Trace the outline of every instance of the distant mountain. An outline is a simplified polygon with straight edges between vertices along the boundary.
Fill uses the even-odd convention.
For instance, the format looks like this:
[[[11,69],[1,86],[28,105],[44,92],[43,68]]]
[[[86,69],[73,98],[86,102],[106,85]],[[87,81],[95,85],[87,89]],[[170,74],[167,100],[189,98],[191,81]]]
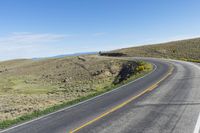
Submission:
[[[49,58],[60,58],[68,56],[77,56],[84,55],[97,54],[99,52],[81,52],[83,53],[79,53],[67,54],[59,55],[51,57]]]
[[[87,55],[96,54],[99,52],[83,52],[79,53],[67,54],[53,56],[51,57],[42,57],[36,58],[32,58],[32,60],[38,60],[50,58],[61,58],[69,56],[74,56]]]

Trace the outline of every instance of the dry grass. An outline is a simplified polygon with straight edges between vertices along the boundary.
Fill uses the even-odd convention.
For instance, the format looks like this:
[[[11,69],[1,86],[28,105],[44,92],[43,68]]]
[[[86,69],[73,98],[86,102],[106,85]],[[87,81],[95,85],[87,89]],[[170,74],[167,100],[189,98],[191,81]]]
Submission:
[[[142,57],[158,57],[178,59],[182,59],[190,61],[200,62],[200,38],[195,38],[197,39],[191,39],[187,40],[177,41],[160,44],[152,45],[148,45],[144,46],[127,48],[116,50],[113,52],[119,52],[125,54],[129,56]]]
[[[30,114],[31,112],[43,110],[47,108],[52,106],[61,104],[64,102],[70,101],[101,91],[108,86],[110,86],[119,74],[125,64],[130,64],[130,62],[123,60],[108,58],[110,59],[96,56],[83,56],[81,57],[68,57],[56,59],[48,59],[33,61],[35,60],[17,60],[2,62],[0,62],[0,121],[11,120],[23,115]],[[136,68],[138,64],[135,62],[131,62],[132,68]]]

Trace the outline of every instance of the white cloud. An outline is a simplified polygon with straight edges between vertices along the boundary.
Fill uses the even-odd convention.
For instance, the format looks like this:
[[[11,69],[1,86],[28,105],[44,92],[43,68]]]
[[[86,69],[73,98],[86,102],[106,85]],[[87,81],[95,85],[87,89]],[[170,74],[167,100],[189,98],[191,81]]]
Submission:
[[[14,32],[16,33],[11,33],[10,35],[3,37],[0,38],[0,45],[6,45],[4,44],[12,45],[13,43],[16,44],[31,44],[41,42],[46,42],[57,41],[65,39],[65,38],[70,36],[71,35],[57,34],[44,33],[40,34],[24,32],[18,32],[20,33]]]
[[[66,38],[70,37],[70,35],[61,34],[41,33],[40,34],[24,32],[15,32],[3,37],[0,37],[0,60],[10,59],[19,58],[28,58],[40,56],[44,56],[47,54],[53,54],[63,50],[57,50],[55,49],[57,44],[64,41]]]
[[[104,32],[98,32],[93,34],[91,35],[93,36],[102,36],[107,34]]]

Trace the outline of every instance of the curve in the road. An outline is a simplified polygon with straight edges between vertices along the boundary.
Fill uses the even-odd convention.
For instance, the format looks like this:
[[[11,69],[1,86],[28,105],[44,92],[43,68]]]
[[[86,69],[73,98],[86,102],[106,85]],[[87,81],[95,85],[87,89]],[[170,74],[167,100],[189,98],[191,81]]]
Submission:
[[[152,73],[144,77],[119,88],[115,90],[94,98],[85,102],[83,102],[75,106],[68,108],[62,110],[29,122],[1,131],[1,133],[65,133],[73,130],[80,126],[97,118],[106,112],[110,115],[103,115],[102,119],[99,119],[79,132],[89,132],[91,128],[96,128],[101,121],[110,117],[111,116],[116,117],[116,114],[118,112],[126,108],[149,95],[153,92],[158,89],[153,90],[155,87],[158,88],[162,85],[164,81],[169,80],[174,73],[169,76],[170,64],[166,61],[155,59],[145,59],[148,61],[156,65],[157,69]],[[175,69],[176,73],[178,70],[176,67]],[[153,86],[150,89],[149,86]],[[100,130],[94,130],[98,132]]]
[[[164,80],[170,75],[171,75],[173,71],[173,67],[171,66],[169,70],[163,78],[162,78],[154,84],[147,88],[145,90],[138,94],[132,97],[131,97],[125,101],[119,104],[100,115],[93,119],[74,129],[70,131],[70,133],[74,133],[91,124],[106,116],[119,109],[123,107],[136,99],[145,94],[153,90]]]

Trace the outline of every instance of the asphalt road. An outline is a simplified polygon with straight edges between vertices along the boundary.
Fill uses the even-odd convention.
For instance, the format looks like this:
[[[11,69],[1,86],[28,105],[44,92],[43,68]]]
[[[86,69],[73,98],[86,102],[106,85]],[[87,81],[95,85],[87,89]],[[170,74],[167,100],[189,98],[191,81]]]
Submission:
[[[36,120],[13,127],[0,132],[1,133],[65,133],[71,131],[83,133],[199,133],[200,121],[199,115],[200,109],[200,67],[192,63],[189,63],[177,61],[167,61],[155,59],[145,59],[150,62],[154,63],[156,66],[154,71],[148,75],[125,86],[77,105],[40,118]]]

